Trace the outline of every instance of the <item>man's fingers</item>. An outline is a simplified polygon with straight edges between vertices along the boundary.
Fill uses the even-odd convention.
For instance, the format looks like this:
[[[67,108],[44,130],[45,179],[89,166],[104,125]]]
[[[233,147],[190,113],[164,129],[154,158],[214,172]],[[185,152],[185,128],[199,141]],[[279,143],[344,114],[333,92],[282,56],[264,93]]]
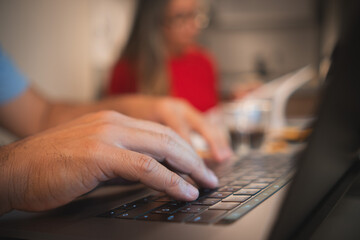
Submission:
[[[187,174],[193,178],[199,185],[204,187],[213,188],[217,186],[218,181],[215,175],[205,165],[201,158],[196,153],[189,144],[182,139],[173,131],[166,127],[156,124],[128,118],[122,115],[111,112],[102,113],[103,122],[98,123],[98,130],[102,135],[107,137],[102,139],[110,146],[114,146],[127,149],[155,157],[160,160],[165,159],[167,164],[177,171]],[[126,126],[124,127],[121,123],[122,122],[126,122]]]
[[[119,148],[123,148],[142,153],[156,158],[160,160],[165,159],[167,164],[177,171],[188,174],[190,176],[201,186],[211,188],[216,187],[218,182],[217,177],[206,167],[204,163],[189,144],[179,137],[175,132],[168,128],[160,125],[128,118],[122,115],[110,112],[105,112],[102,117],[106,120],[98,123],[97,128],[101,136],[107,136],[101,139],[110,146],[114,146]],[[121,121],[127,122],[125,127],[121,126]]]
[[[187,148],[187,150],[192,151],[195,153],[194,149],[191,147],[189,143],[190,139],[190,130],[189,126],[182,121],[178,120],[176,121],[170,120],[173,121],[167,124],[166,125],[182,137],[180,138],[176,137],[177,141],[182,144],[181,145],[181,146]],[[141,129],[160,134],[164,132],[169,132],[169,129],[160,124],[155,123],[141,120],[135,120],[137,121],[132,121],[132,126]],[[184,139],[185,141],[182,140]]]
[[[126,141],[122,141],[122,145],[127,149],[134,151],[143,153],[154,157],[158,159],[164,159],[171,168],[182,173],[189,174],[199,185],[204,187],[213,188],[217,186],[218,181],[215,175],[205,165],[201,158],[190,148],[184,147],[181,138],[171,130],[164,128],[162,133],[151,132],[144,130],[135,130],[132,132],[128,132],[124,134],[126,136]],[[138,141],[140,139],[143,141]]]
[[[196,199],[199,193],[197,189],[175,173],[169,170],[154,159],[146,155],[114,147],[112,147],[108,150],[114,153],[109,166],[116,175],[132,181],[139,181],[155,190],[165,192],[176,199],[186,201],[192,201]]]
[[[151,132],[160,134],[164,132],[168,132],[169,130],[164,126],[160,124],[148,121],[143,120],[135,119],[119,114],[117,115],[120,115],[113,119],[113,123],[122,126],[120,125],[125,125],[126,123],[126,126],[134,129],[143,130]],[[193,148],[190,146],[189,141],[187,142],[182,139],[188,140],[186,138],[190,139],[190,130],[188,125],[183,121],[177,120],[179,122],[175,123],[175,122],[167,124],[168,126],[180,135],[183,139],[180,138],[176,136],[177,139],[181,146],[185,148],[189,151],[191,151],[195,154],[196,154]],[[126,119],[130,121],[125,121],[125,124],[124,123],[123,118],[128,118]]]

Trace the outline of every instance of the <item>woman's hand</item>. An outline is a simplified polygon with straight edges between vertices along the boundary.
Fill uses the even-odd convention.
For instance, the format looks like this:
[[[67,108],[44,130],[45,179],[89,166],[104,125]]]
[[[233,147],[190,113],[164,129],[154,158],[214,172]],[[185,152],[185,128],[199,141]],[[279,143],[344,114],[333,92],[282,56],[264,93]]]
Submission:
[[[159,122],[160,122],[170,127],[190,143],[190,133],[194,131],[200,134],[208,142],[213,158],[216,162],[222,162],[231,157],[233,153],[230,147],[228,139],[224,131],[223,131],[217,126],[207,121],[201,113],[184,100],[174,98],[166,97],[157,99],[156,101],[154,110]]]

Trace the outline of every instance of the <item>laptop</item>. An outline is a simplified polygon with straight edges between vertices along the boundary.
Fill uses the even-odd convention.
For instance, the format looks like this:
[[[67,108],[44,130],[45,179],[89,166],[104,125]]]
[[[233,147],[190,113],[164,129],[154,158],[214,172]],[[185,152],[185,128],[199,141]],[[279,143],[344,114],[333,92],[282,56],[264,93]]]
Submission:
[[[42,213],[27,213],[15,211],[0,217],[0,236],[4,239],[219,239],[310,239],[322,239],[321,233],[314,238],[314,234],[324,222],[359,174],[360,169],[358,151],[360,144],[360,63],[358,59],[360,55],[360,32],[360,20],[357,16],[356,23],[352,21],[344,31],[334,53],[333,63],[326,81],[325,88],[314,129],[305,149],[298,154],[288,154],[268,155],[254,154],[233,159],[216,170],[220,179],[220,186],[216,189],[202,189],[199,199],[193,202],[178,202],[160,193],[138,186],[103,186],[67,205],[54,210]]]

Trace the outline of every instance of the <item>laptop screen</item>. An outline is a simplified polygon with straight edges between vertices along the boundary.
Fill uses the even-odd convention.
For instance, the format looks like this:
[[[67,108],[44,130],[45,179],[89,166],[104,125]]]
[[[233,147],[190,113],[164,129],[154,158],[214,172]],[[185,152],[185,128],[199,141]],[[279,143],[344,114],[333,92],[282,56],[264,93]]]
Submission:
[[[307,147],[299,159],[297,172],[285,200],[272,233],[269,239],[296,239],[307,238],[328,213],[346,189],[349,184],[358,172],[358,149],[360,145],[360,33],[359,1],[342,1],[343,17],[339,40],[332,57],[332,64],[325,83],[322,101],[320,105],[313,133],[309,140]]]

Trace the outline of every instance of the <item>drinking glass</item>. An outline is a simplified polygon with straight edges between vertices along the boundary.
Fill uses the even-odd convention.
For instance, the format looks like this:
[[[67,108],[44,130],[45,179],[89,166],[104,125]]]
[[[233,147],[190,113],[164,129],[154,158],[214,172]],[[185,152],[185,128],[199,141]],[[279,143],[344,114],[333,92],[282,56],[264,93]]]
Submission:
[[[248,101],[237,102],[231,103],[224,107],[224,121],[227,126],[230,134],[233,150],[242,154],[246,154],[250,151],[260,150],[264,141],[264,139],[268,129],[270,106],[269,102],[265,100],[246,100]]]

